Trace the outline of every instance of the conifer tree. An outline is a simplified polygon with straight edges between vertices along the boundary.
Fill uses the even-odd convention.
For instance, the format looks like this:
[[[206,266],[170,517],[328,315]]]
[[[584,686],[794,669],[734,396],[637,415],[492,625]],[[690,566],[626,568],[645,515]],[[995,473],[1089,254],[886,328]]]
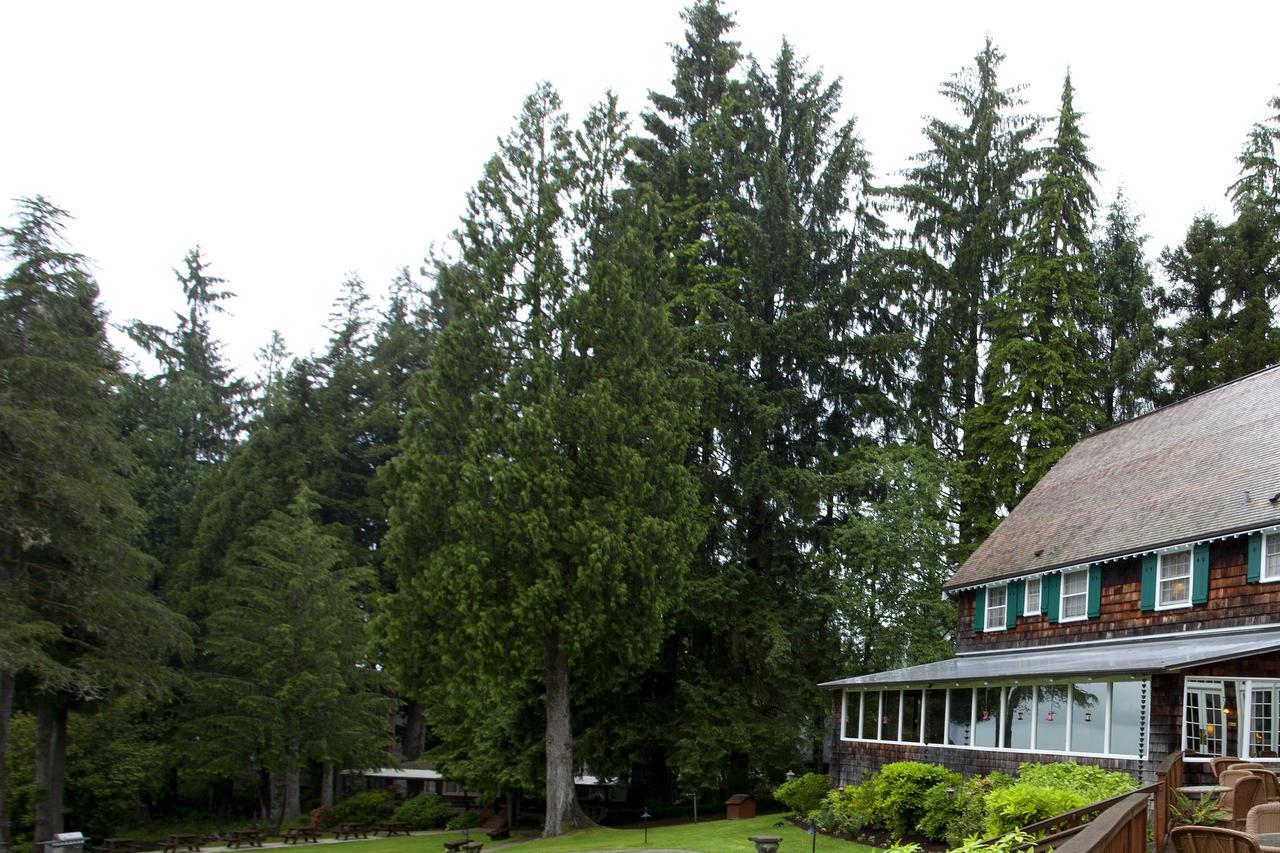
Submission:
[[[1074,93],[1069,74],[1065,79],[1054,141],[1041,155],[1042,168],[1025,207],[1025,219],[1009,269],[1007,287],[992,299],[991,348],[983,379],[985,402],[970,411],[964,420],[966,444],[976,452],[981,474],[968,478],[972,506],[988,501],[993,510],[1009,510],[1081,436],[1099,423],[1095,392],[1097,385],[1093,332],[1101,320],[1091,238],[1096,199],[1092,186],[1096,174],[1074,104]],[[984,522],[972,519],[984,537],[996,525],[996,513],[991,511]]]
[[[984,485],[984,456],[966,441],[965,418],[984,401],[982,380],[986,367],[985,354],[993,333],[989,326],[993,298],[1007,288],[1008,265],[1021,219],[1026,183],[1035,161],[1029,146],[1041,122],[1016,111],[1023,105],[1018,88],[1002,89],[997,74],[1004,57],[989,38],[972,64],[943,83],[939,91],[959,111],[958,122],[933,118],[923,130],[930,149],[916,156],[903,184],[893,192],[910,221],[920,284],[916,300],[909,306],[921,344],[910,408],[922,428],[921,440],[936,448],[947,459],[963,463],[960,482],[953,485],[961,551],[972,549],[991,525],[997,500]]]
[[[1205,214],[1195,219],[1181,244],[1164,250],[1159,258],[1169,285],[1159,288],[1157,297],[1162,313],[1173,320],[1173,326],[1164,334],[1167,342],[1162,359],[1168,371],[1169,395],[1165,400],[1173,400],[1217,386],[1227,380],[1222,369],[1224,347],[1228,346],[1226,279],[1226,259],[1229,250],[1226,231],[1212,216]]]

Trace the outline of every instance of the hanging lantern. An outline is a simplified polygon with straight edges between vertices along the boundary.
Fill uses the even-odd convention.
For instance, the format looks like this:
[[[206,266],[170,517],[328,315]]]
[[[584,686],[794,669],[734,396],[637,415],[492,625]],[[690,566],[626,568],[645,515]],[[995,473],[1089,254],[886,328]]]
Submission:
[[[1091,711],[1086,711],[1085,717],[1085,721],[1086,723],[1091,722]]]
[[[1020,708],[1017,713],[1017,720],[1019,721],[1023,721],[1024,717],[1023,712]]]
[[[1054,720],[1055,710],[1051,708],[1047,713],[1045,718],[1046,722],[1053,722]]]
[[[984,709],[982,713],[982,720],[987,722],[990,718],[988,709]]]

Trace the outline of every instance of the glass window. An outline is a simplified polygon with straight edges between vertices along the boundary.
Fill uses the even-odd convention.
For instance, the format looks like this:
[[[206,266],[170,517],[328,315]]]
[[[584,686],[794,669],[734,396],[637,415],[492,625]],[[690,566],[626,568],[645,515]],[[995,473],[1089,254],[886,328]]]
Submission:
[[[1167,607],[1190,604],[1191,571],[1191,550],[1158,555],[1158,590],[1157,607]]]
[[[1063,573],[1061,581],[1061,600],[1060,619],[1065,620],[1085,617],[1087,612],[1088,584],[1088,568],[1075,571]]]
[[[1041,611],[1041,577],[1036,577],[1027,580],[1025,583],[1025,594],[1024,615],[1038,615]]]
[[[1015,686],[1008,689],[1004,744],[1006,748],[1026,750],[1031,748],[1031,737],[1032,721],[1035,714],[1034,699],[1034,688],[1027,686]]]
[[[976,688],[974,692],[976,704],[976,719],[974,733],[974,746],[996,747],[999,727],[1002,688],[997,687]]]
[[[862,728],[860,736],[865,739],[874,740],[878,738],[879,711],[881,695],[880,691],[863,692]]]
[[[1062,685],[1046,685],[1038,688],[1036,743],[1035,749],[1043,751],[1064,751],[1066,746],[1066,706],[1067,688]]]
[[[1110,754],[1142,757],[1143,752],[1142,747],[1146,716],[1147,694],[1147,682],[1117,682],[1112,685],[1111,729]]]
[[[884,700],[881,715],[880,740],[893,741],[898,740],[899,714],[899,706],[900,692],[896,690],[888,690],[883,693]]]
[[[1106,696],[1107,685],[1104,681],[1100,683],[1079,683],[1071,686],[1072,714],[1070,748],[1072,752],[1103,753],[1105,748]]]
[[[904,690],[902,696],[902,725],[901,740],[909,742],[920,742],[921,736],[921,716],[923,697],[923,692],[919,690]]]
[[[1185,684],[1184,720],[1186,749],[1204,755],[1225,756],[1224,721],[1223,711],[1225,694],[1223,682],[1205,680],[1195,681],[1188,679]]]
[[[842,737],[847,738],[857,737],[858,733],[860,693],[846,691],[844,695],[844,712]]]
[[[925,692],[925,742],[931,744],[944,744],[945,733],[946,689],[932,689]]]
[[[1264,536],[1264,542],[1262,572],[1262,578],[1268,580],[1280,579],[1280,533],[1271,533]]]
[[[989,587],[986,592],[985,630],[998,630],[1006,627],[1007,596],[1008,590],[1007,585],[998,587]]]
[[[1250,735],[1249,740],[1249,755],[1255,757],[1273,757],[1276,753],[1276,722],[1275,718],[1276,706],[1276,692],[1274,688],[1255,685],[1252,690]]]
[[[966,746],[970,745],[970,731],[972,720],[972,713],[973,691],[968,688],[955,688],[950,690],[950,705],[947,729],[947,744]]]

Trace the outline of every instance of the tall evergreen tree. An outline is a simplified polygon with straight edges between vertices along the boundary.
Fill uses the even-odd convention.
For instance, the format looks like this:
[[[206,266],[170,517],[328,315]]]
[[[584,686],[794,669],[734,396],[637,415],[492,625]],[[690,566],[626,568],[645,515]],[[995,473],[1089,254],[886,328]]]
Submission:
[[[1099,383],[1099,402],[1104,424],[1114,424],[1137,416],[1152,408],[1159,395],[1159,332],[1156,322],[1155,285],[1143,248],[1145,236],[1140,233],[1140,218],[1131,211],[1127,200],[1121,193],[1109,206],[1104,227],[1095,247],[1095,271],[1101,308],[1101,321],[1096,327],[1094,347],[1098,354],[1101,373]]]
[[[985,400],[964,418],[966,445],[975,451],[981,474],[969,479],[971,493],[998,510],[1009,510],[1083,434],[1099,424],[1101,417],[1096,405],[1096,356],[1092,332],[1101,320],[1091,238],[1096,200],[1092,185],[1096,174],[1074,104],[1074,93],[1069,74],[1064,83],[1054,142],[1041,153],[1042,171],[1024,208],[1025,219],[1009,269],[1007,287],[992,298],[991,347],[983,378]],[[998,521],[992,512],[980,528],[985,537]]]
[[[452,703],[432,704],[435,714],[450,713],[469,691],[481,703],[522,684],[542,694],[547,837],[585,822],[574,795],[574,706],[617,685],[651,661],[664,631],[664,617],[679,599],[686,563],[699,534],[694,490],[680,460],[688,439],[672,379],[675,338],[658,307],[647,301],[649,244],[641,208],[611,209],[623,124],[612,97],[592,112],[580,134],[571,134],[554,91],[544,85],[527,100],[515,130],[504,139],[472,194],[460,233],[461,263],[439,273],[438,285],[459,311],[438,335],[433,371],[411,416],[411,430],[392,471],[399,496],[394,506],[392,547],[401,574],[400,591],[423,626],[449,648],[433,676],[435,689],[455,695]],[[467,746],[478,753],[488,744],[473,737]],[[436,732],[458,731],[446,719]]]
[[[1205,214],[1195,219],[1181,244],[1164,250],[1159,258],[1169,285],[1158,290],[1158,300],[1162,313],[1174,321],[1166,333],[1166,344],[1162,359],[1168,370],[1169,401],[1217,386],[1228,379],[1222,370],[1222,351],[1227,344],[1226,311],[1226,258],[1228,248],[1225,230],[1212,216]]]
[[[142,517],[129,492],[128,478],[136,464],[118,435],[114,398],[122,380],[117,355],[108,344],[96,286],[80,256],[63,248],[61,233],[66,214],[41,197],[19,201],[16,225],[0,229],[12,267],[0,283],[0,540],[0,702],[0,719],[7,721],[15,699],[34,709],[37,717],[35,847],[61,830],[68,713],[74,703],[93,703],[117,691],[136,691],[158,696],[170,686],[169,671],[160,663],[188,646],[184,625],[147,590],[152,567],[134,543]],[[0,757],[7,732],[0,728]]]
[[[923,430],[922,438],[949,459],[963,463],[961,480],[953,485],[961,551],[974,547],[993,522],[996,504],[985,476],[983,455],[966,441],[965,418],[984,401],[982,383],[991,337],[992,300],[1007,288],[1008,266],[1021,220],[1027,181],[1036,159],[1029,145],[1039,131],[1040,121],[1016,111],[1023,105],[1018,88],[1001,89],[997,74],[1004,57],[989,38],[970,66],[943,83],[939,91],[959,112],[959,121],[931,119],[924,130],[930,148],[917,156],[894,194],[911,222],[911,236],[919,269],[920,291],[909,309],[916,324],[920,350],[911,407]]]

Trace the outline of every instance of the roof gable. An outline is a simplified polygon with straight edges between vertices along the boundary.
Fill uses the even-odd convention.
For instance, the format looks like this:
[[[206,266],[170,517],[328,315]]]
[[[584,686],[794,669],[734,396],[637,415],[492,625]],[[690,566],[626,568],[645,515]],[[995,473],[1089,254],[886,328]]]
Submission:
[[[1186,399],[1086,437],[1074,445],[986,539],[944,586],[950,589],[1067,566],[1078,565],[1123,554],[1280,522],[1280,503],[1269,503],[1280,490],[1280,367],[1273,367]]]

